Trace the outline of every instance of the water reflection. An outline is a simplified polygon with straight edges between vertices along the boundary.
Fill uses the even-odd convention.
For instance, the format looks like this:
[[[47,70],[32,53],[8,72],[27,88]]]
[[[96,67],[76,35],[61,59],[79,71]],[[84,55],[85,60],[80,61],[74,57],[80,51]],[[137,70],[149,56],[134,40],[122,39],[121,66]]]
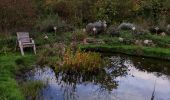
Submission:
[[[37,68],[31,71],[28,75],[28,79],[31,80],[42,80],[47,83],[47,87],[46,88],[42,90],[42,95],[44,99],[45,100],[151,100],[152,94],[154,90],[154,83],[155,85],[155,95],[154,100],[170,100],[170,95],[169,97],[170,91],[170,62],[143,58],[135,57],[131,57],[123,55],[115,55],[109,57],[110,62],[107,67],[106,67],[102,70],[99,72],[94,74],[94,73],[73,72],[71,71],[55,73],[52,69],[48,67],[42,68]]]

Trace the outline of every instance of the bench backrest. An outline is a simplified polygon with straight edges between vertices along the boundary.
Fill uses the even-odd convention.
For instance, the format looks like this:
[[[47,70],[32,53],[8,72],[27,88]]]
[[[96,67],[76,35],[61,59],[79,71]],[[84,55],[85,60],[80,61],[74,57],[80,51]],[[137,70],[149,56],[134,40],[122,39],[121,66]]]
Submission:
[[[23,43],[27,43],[28,42],[29,44],[30,40],[29,33],[27,32],[17,32],[17,37],[18,41],[21,41]]]

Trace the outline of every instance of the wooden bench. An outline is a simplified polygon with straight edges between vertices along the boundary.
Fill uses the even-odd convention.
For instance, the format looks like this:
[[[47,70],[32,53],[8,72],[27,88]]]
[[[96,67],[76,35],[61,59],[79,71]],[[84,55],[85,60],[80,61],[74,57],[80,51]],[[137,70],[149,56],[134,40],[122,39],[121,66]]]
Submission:
[[[22,55],[24,55],[24,48],[28,47],[32,47],[34,51],[35,55],[36,53],[36,48],[35,43],[33,39],[29,37],[29,33],[27,32],[17,32],[17,38],[20,50]]]

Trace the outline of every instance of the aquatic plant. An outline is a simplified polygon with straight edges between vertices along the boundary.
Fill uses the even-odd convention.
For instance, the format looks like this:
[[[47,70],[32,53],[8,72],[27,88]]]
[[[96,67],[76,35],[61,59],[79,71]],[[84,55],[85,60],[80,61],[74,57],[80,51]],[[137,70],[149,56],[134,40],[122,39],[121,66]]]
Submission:
[[[70,49],[67,49],[63,57],[63,68],[65,68],[73,70],[89,71],[95,71],[101,69],[104,63],[104,61],[99,53],[91,52],[86,52],[78,50],[74,52],[69,48]]]

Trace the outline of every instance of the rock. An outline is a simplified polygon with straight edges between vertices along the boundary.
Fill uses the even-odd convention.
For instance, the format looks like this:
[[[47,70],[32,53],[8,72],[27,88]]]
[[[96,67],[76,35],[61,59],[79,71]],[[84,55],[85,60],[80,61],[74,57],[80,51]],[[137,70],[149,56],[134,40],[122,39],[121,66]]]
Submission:
[[[122,42],[124,41],[124,39],[120,37],[119,36],[119,41]]]
[[[143,43],[144,45],[149,46],[154,46],[154,44],[152,40],[144,40]]]
[[[86,27],[86,32],[89,34],[94,35],[99,34],[105,31],[107,27],[107,25],[106,21],[97,21],[99,22],[89,23]]]
[[[162,36],[166,36],[166,34],[167,33],[163,32],[159,34]]]
[[[84,27],[82,30],[85,34],[86,30]]]
[[[142,43],[147,44],[149,43],[149,40],[143,40],[145,41]]]
[[[44,39],[46,39],[47,41],[48,37],[47,34],[46,36],[45,34]]]

